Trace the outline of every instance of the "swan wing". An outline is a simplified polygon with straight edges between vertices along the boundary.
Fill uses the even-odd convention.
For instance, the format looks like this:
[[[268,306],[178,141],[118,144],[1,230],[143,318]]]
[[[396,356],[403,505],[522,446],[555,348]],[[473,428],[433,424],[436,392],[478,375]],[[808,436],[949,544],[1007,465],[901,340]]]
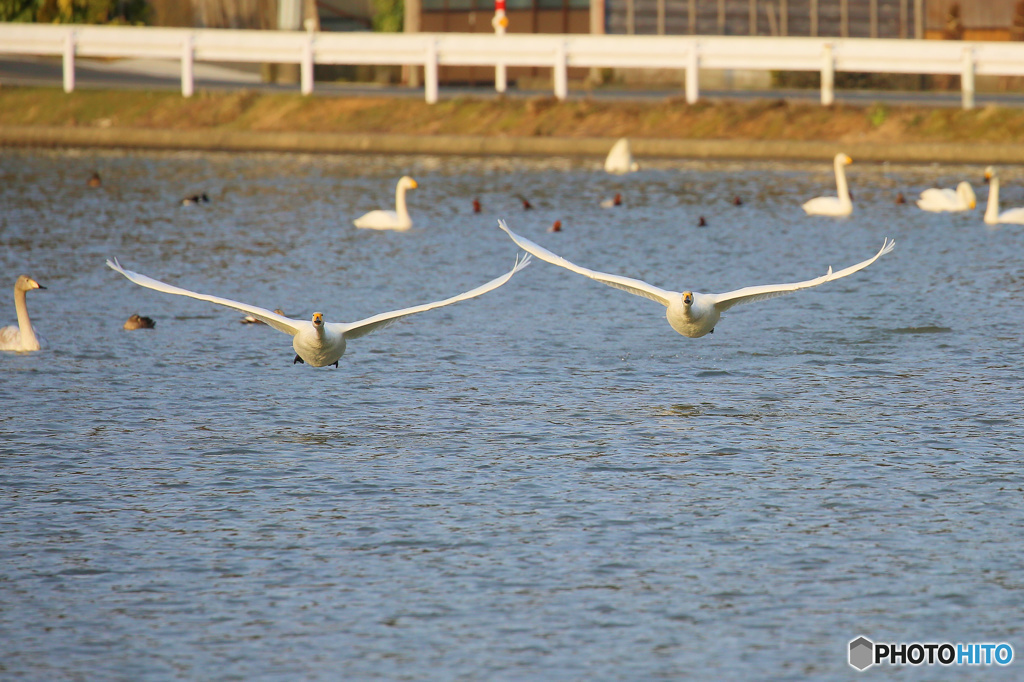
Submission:
[[[499,220],[499,227],[509,235],[516,244],[538,258],[550,263],[567,269],[612,287],[620,289],[636,295],[641,296],[668,306],[674,293],[651,285],[641,280],[594,271],[574,264],[530,240],[511,231],[503,220]]]
[[[869,266],[882,256],[894,250],[895,240],[885,239],[882,248],[873,257],[834,273],[830,267],[825,275],[805,281],[792,283],[754,286],[742,288],[734,291],[712,295],[716,309],[722,312],[738,304],[764,300],[788,294],[800,290],[817,286],[824,283],[845,277]]]
[[[358,321],[350,323],[333,323],[326,325],[332,330],[343,334],[346,340],[359,338],[372,332],[388,326],[407,316],[477,297],[501,286],[507,282],[517,273],[529,265],[532,258],[528,255],[521,259],[517,258],[514,268],[503,275],[469,291],[443,300],[383,313]]]
[[[294,320],[260,307],[234,301],[229,299],[202,294],[171,285],[132,271],[124,269],[116,259],[107,261],[107,266],[124,276],[131,281],[141,286],[165,293],[185,296],[196,299],[206,301],[245,312],[273,327],[293,336],[299,332],[306,321]]]

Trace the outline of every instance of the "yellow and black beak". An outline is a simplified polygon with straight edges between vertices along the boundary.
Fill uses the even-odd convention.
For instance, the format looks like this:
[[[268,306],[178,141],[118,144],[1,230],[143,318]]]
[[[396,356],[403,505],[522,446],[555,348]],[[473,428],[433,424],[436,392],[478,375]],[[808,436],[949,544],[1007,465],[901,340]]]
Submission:
[[[316,327],[322,327],[324,324],[323,314],[319,312],[315,312],[312,317],[312,324]]]
[[[691,292],[684,292],[682,298],[684,305],[692,305],[694,298]]]

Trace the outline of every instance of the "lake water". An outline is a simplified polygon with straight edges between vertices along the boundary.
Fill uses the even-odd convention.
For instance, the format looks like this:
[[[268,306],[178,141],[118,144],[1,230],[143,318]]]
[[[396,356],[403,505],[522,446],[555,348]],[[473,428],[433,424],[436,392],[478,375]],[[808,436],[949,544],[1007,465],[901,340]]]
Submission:
[[[1,323],[15,321],[9,286],[24,271],[49,288],[28,293],[31,316],[50,347],[33,354],[0,353],[0,673],[4,679],[259,680],[407,679],[456,680],[848,679],[847,646],[859,634],[877,642],[1008,642],[1024,655],[1024,484],[1021,406],[1024,401],[1024,228],[986,228],[981,167],[850,165],[856,210],[850,219],[807,218],[799,204],[835,190],[830,163],[659,162],[623,179],[603,174],[599,161],[345,156],[176,154],[5,150],[0,157]],[[502,288],[479,299],[418,315],[352,343],[337,369],[293,365],[290,338],[265,326],[243,326],[236,310],[140,288],[103,266],[114,255],[127,267],[182,286],[307,317],[347,321],[460,293],[510,269],[517,249],[495,226],[497,219],[581,265],[641,278],[668,289],[710,291],[805,279],[868,258],[891,236],[897,249],[857,275],[791,296],[731,309],[711,336],[690,340],[671,331],[662,307],[538,261]],[[416,226],[408,234],[357,231],[351,220],[368,210],[393,204],[394,182],[407,172],[421,183],[408,197]],[[892,198],[971,179],[983,205],[967,215],[927,214]],[[871,675],[997,674],[1019,680],[1022,661],[1003,668],[873,668]],[[1002,169],[1004,205],[1024,205],[1024,167]],[[136,312],[157,319],[155,331],[123,332],[124,319]],[[210,204],[182,208],[180,197],[206,191]],[[619,191],[626,206],[604,211],[597,203]],[[85,186],[93,169],[104,177],[101,189]],[[524,212],[515,194],[526,195],[537,208]]]

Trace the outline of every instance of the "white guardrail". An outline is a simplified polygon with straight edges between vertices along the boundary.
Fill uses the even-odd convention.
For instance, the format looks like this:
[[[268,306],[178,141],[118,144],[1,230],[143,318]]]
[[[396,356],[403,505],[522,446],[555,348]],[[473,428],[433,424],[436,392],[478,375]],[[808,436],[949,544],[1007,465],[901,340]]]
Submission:
[[[313,64],[418,65],[424,67],[425,97],[429,104],[438,100],[438,67],[443,65],[551,67],[555,97],[563,100],[568,94],[567,67],[684,69],[686,102],[695,103],[699,96],[698,69],[817,71],[821,72],[821,103],[827,105],[834,101],[834,72],[948,74],[961,75],[963,108],[973,108],[975,75],[1024,76],[1024,43],[873,39],[545,34],[420,33],[410,34],[350,33],[19,24],[0,24],[0,54],[62,56],[65,92],[75,90],[75,57],[172,59],[180,61],[183,96],[191,96],[194,89],[193,65],[196,61],[299,63],[302,94],[313,92]]]

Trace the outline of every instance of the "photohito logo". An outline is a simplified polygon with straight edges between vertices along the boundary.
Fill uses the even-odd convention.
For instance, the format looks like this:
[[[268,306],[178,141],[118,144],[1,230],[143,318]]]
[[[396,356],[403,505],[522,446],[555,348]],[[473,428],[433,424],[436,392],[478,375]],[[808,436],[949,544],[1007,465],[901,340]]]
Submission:
[[[977,665],[984,666],[994,665],[1007,666],[1013,661],[1013,649],[1011,645],[1004,643],[875,643],[862,635],[849,642],[849,664],[860,672],[875,664],[904,665]]]

